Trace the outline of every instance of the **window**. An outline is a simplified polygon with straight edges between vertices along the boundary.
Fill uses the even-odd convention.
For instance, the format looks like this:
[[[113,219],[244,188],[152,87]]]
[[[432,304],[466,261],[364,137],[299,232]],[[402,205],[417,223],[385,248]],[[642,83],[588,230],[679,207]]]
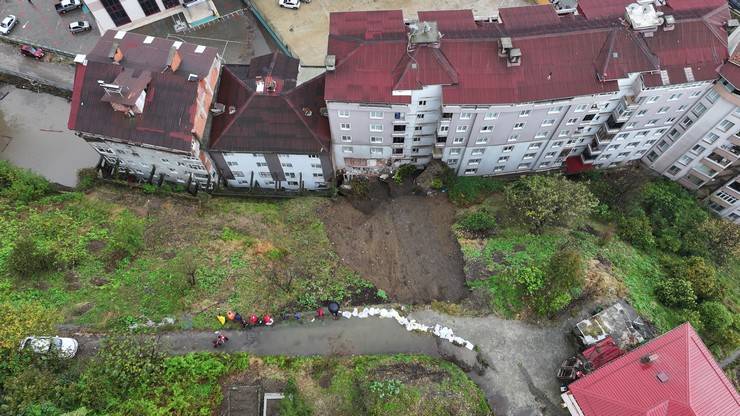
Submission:
[[[667,171],[668,174],[674,176],[677,174],[681,171],[681,168],[675,165],[672,165]]]
[[[121,4],[119,0],[100,0],[103,6],[115,25],[120,26],[125,24],[132,23],[127,13]]]
[[[504,170],[505,168],[505,166],[496,166],[493,171],[494,172],[500,172]]]
[[[414,130],[416,131],[420,131],[422,130],[422,126],[415,126]]]
[[[485,125],[481,128],[480,132],[492,132],[494,128],[494,126],[492,125]]]
[[[151,15],[159,12],[160,11],[159,7],[155,1],[153,0],[138,0],[139,5],[141,6],[142,10],[146,16],[150,16]]]
[[[477,149],[473,149],[471,153],[472,156],[478,156],[484,154],[485,150],[484,148],[475,148]]]
[[[684,127],[688,127],[692,125],[694,121],[694,120],[689,117],[684,117],[686,118],[682,119],[681,123]]]
[[[381,124],[370,124],[369,128],[371,132],[382,132],[383,130],[383,125]]]
[[[476,159],[471,159],[468,161],[468,165],[471,166],[475,166],[479,165],[479,164],[481,160],[480,158],[474,158]]]
[[[353,153],[353,147],[351,146],[343,146],[342,149],[343,153],[347,153],[349,154]]]
[[[344,142],[350,142],[352,141],[351,136],[347,135],[342,135],[341,137],[341,141]]]
[[[664,122],[666,124],[670,124],[675,122],[676,120],[676,118],[674,117],[669,117],[671,118],[667,118]]]
[[[230,166],[237,166],[238,164],[238,162],[232,161],[227,161],[227,165]],[[178,164],[180,165],[179,162]]]
[[[294,166],[290,163],[281,163],[281,166],[287,168],[291,168]]]
[[[656,152],[652,151],[647,155],[647,159],[651,162],[653,162],[658,158],[658,154]]]
[[[638,146],[639,144],[639,142],[629,142],[625,147],[625,149],[632,149]]]
[[[700,154],[706,150],[703,146],[696,144],[698,145],[693,146],[690,152],[696,155]]]
[[[315,178],[323,178],[323,174],[321,173],[312,173],[312,176]]]
[[[458,159],[448,159],[447,162],[448,165],[456,165],[458,163]]]
[[[413,137],[412,141],[415,142],[419,142],[421,141],[421,137],[415,136],[417,137]]]
[[[502,156],[498,159],[497,163],[505,163],[509,160],[509,156]]]
[[[417,119],[424,119],[425,115],[425,113],[418,113],[417,115]]]
[[[309,153],[308,158],[318,158],[320,157],[316,154],[310,154]]]
[[[383,151],[382,148],[378,147],[371,147],[370,150],[370,154],[373,155],[382,155]]]
[[[731,204],[737,203],[738,199],[729,194],[726,193],[722,191],[718,191],[715,195],[719,197],[721,199]]]
[[[338,112],[338,116],[342,118],[347,118],[351,115],[350,114],[349,110],[339,110]]]
[[[557,152],[549,152],[545,154],[545,158],[552,158],[556,156],[557,154]]]
[[[566,124],[568,125],[572,125],[578,122],[578,118],[571,118],[567,120]]]
[[[629,156],[630,152],[625,152],[623,153],[619,153],[617,157],[618,158],[623,158]]]
[[[487,143],[488,139],[489,138],[484,137],[480,137],[478,138],[477,138],[475,143],[478,144],[483,144]]]
[[[315,169],[321,169],[322,167],[322,165],[320,164],[311,164],[311,167]]]
[[[503,154],[504,153],[512,152],[514,148],[513,144],[508,146],[504,146],[502,150]]]
[[[287,184],[290,186],[297,186],[300,184],[296,181],[287,181]]]
[[[473,174],[477,173],[477,168],[469,168],[471,169],[467,169],[463,172],[467,175],[475,175]]]
[[[677,110],[678,112],[682,112],[686,110],[689,107],[686,105],[683,105],[679,106]]]
[[[396,144],[403,144],[405,142],[405,138],[401,137],[393,137],[393,143]]]
[[[268,164],[265,162],[257,162],[256,165],[258,167],[268,167]]]
[[[468,128],[469,127],[464,125],[460,125],[456,127],[456,132],[463,133],[461,132],[466,132]]]
[[[597,116],[594,114],[588,114],[582,118],[584,122],[588,121],[591,121]]]
[[[383,117],[383,112],[381,111],[371,111],[369,117],[372,119],[382,119]]]
[[[714,90],[710,90],[707,94],[705,98],[711,103],[717,102],[716,101],[718,97],[719,99],[719,94]]]
[[[560,113],[563,109],[565,107],[561,106],[557,106],[557,107],[550,108],[548,112],[550,114],[555,114]]]
[[[460,119],[463,120],[468,120],[472,118],[472,113],[468,112],[464,112],[460,113]]]
[[[562,146],[563,142],[564,141],[557,141],[553,142],[551,147],[554,148],[558,148]]]
[[[647,136],[649,132],[647,131],[642,131],[637,133],[636,133],[635,137],[636,139],[641,138],[643,138]]]
[[[518,129],[523,129],[525,125],[525,123],[523,122],[518,122],[517,124],[516,122],[513,128],[513,129],[517,130]]]
[[[561,130],[558,135],[560,137],[564,137],[568,135],[569,135],[570,131],[566,129],[562,130]]]
[[[522,163],[518,165],[517,168],[518,169],[523,170],[521,169],[526,169],[530,168],[531,164],[529,163]]]
[[[647,112],[647,110],[640,110],[636,115],[636,117],[640,117],[644,116]]]
[[[668,112],[670,108],[670,107],[665,106],[658,109],[657,114],[663,114]]]
[[[449,155],[453,156],[460,155],[461,153],[461,149],[459,148],[451,148],[449,152]]]
[[[340,123],[340,129],[343,130],[350,130],[351,128],[351,127],[350,123]]]
[[[577,112],[581,112],[585,111],[588,107],[588,105],[586,104],[582,104],[577,106],[576,105],[575,111]]]
[[[296,176],[296,174],[292,172],[286,172],[284,173],[287,179],[288,178],[295,178]]]
[[[696,91],[692,93],[690,97],[693,98],[695,98],[699,96],[700,94],[701,96],[701,91]]]
[[[723,120],[717,127],[719,131],[726,132],[736,125],[728,120]]]
[[[549,131],[539,131],[535,136],[535,138],[544,138],[548,136],[549,135]]]
[[[653,97],[649,97],[647,101],[648,104],[657,102],[659,98],[658,96],[651,96]]]
[[[272,174],[269,172],[260,172],[260,177],[271,178],[272,178]]]
[[[425,106],[427,105],[427,101],[425,100],[419,100],[418,103],[419,106]]]
[[[709,132],[703,139],[703,143],[704,142],[708,144],[712,144],[720,138],[717,134]]]
[[[680,93],[675,93],[670,96],[668,100],[671,101],[677,100],[683,95]]]
[[[457,137],[453,139],[453,144],[462,144],[464,142],[464,138],[462,137]]]
[[[700,117],[707,109],[708,108],[701,103],[699,103],[692,109],[691,113],[695,115],[696,117]]]
[[[523,155],[523,160],[527,160],[532,159],[536,156],[536,153],[528,153]]]
[[[382,137],[378,136],[371,136],[370,138],[370,142],[373,143],[382,143],[383,139]]]
[[[171,7],[176,7],[181,5],[180,0],[163,0],[163,3],[166,9],[173,8]]]
[[[531,111],[532,110],[523,110],[519,112],[519,117],[528,117],[530,115]]]
[[[403,149],[401,148],[394,148],[392,152],[394,154],[398,155],[402,155],[403,153]]]
[[[529,145],[528,149],[531,150],[536,150],[540,148],[542,144],[543,143],[533,143]]]
[[[608,146],[606,150],[612,151],[615,150],[616,150],[621,146],[617,144],[616,145],[612,145]]]
[[[401,120],[405,118],[405,113],[399,112],[395,112],[394,115],[394,119],[397,120]]]
[[[687,155],[683,155],[680,159],[679,157],[678,163],[679,163],[685,166],[689,165],[693,160],[693,158],[692,158]]]
[[[550,164],[550,162],[544,162],[539,165],[539,168],[545,168],[549,166]]]
[[[628,123],[625,127],[628,128],[635,128],[637,124],[636,122],[632,122]]]
[[[449,130],[449,126],[447,125],[441,125],[439,131],[442,132],[448,132]]]
[[[513,134],[506,140],[509,142],[516,142],[519,138],[520,137],[519,134]]]
[[[485,112],[484,120],[493,120],[498,118],[499,113],[495,112],[487,112],[486,114]]]
[[[547,126],[551,126],[555,123],[555,119],[546,119],[542,122],[541,126],[545,127]]]
[[[653,120],[649,120],[645,125],[645,127],[648,127],[653,126],[657,124],[659,120],[655,119],[651,119]]]

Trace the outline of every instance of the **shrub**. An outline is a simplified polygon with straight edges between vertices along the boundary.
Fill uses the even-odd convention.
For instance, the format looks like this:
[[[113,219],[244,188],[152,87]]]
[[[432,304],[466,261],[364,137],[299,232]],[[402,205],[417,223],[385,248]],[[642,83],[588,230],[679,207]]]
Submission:
[[[720,334],[729,329],[733,323],[733,315],[722,303],[715,301],[708,301],[700,304],[699,311],[703,325],[705,330],[713,333]]]
[[[473,233],[483,233],[492,230],[496,225],[496,220],[486,209],[482,208],[465,215],[457,222],[457,226],[463,230]]]
[[[520,179],[506,187],[505,194],[506,200],[512,212],[523,223],[528,225],[534,232],[541,233],[546,226],[573,226],[582,223],[597,205],[598,201],[589,191],[586,183],[573,182],[561,176],[533,175]]]
[[[655,292],[657,299],[666,306],[693,309],[696,305],[696,301],[697,299],[692,287],[691,283],[684,279],[672,278],[667,278],[662,280],[656,285]]]
[[[7,259],[6,264],[9,271],[16,276],[22,278],[31,278],[48,271],[52,270],[54,266],[54,258],[52,254],[40,248],[34,239],[27,235],[19,238],[15,243]]]
[[[698,300],[706,300],[718,298],[720,295],[720,284],[717,278],[715,268],[703,258],[694,256],[675,262],[669,266],[669,275],[674,279],[682,279],[691,283],[692,288]]]
[[[417,169],[415,165],[411,164],[406,164],[399,167],[392,178],[398,183],[401,183],[408,178],[410,178],[415,173]]]
[[[620,236],[625,240],[631,243],[633,246],[647,250],[655,247],[655,240],[652,233],[652,227],[649,218],[641,208],[632,209],[629,214],[620,216],[618,223],[618,231]]]
[[[585,281],[585,268],[582,256],[578,250],[569,246],[562,246],[552,255],[546,270],[544,283],[535,295],[534,302],[536,311],[542,316],[551,316],[566,307],[573,299],[573,295],[580,291]]]
[[[510,271],[512,280],[528,295],[533,295],[539,291],[545,284],[543,271],[533,266],[529,267],[523,267]]]
[[[311,409],[299,392],[294,379],[289,379],[284,391],[284,398],[281,400],[279,414],[282,416],[311,416],[313,413]]]
[[[438,178],[433,178],[430,183],[430,188],[435,190],[439,190],[443,188],[444,185],[442,179]]]
[[[143,237],[145,228],[144,221],[128,211],[123,211],[118,216],[114,222],[111,231],[111,238],[109,246],[112,251],[120,254],[124,257],[130,257],[136,254],[142,247],[144,243]]]
[[[368,390],[376,395],[378,400],[383,400],[388,398],[394,396],[398,395],[401,391],[403,384],[400,380],[390,379],[391,380],[378,381],[374,381],[370,382],[368,386]]]
[[[98,177],[98,172],[96,168],[86,168],[78,170],[77,175],[78,178],[77,189],[81,191],[87,190],[92,188],[96,184]]]
[[[26,203],[36,200],[51,192],[51,187],[48,181],[42,177],[28,170],[21,169],[13,166],[8,161],[0,161],[0,196],[19,202]]]
[[[505,183],[499,179],[480,177],[460,177],[454,176],[454,172],[448,174],[447,181],[449,199],[456,205],[467,206],[480,202],[488,196],[496,192],[502,191],[505,187]]]

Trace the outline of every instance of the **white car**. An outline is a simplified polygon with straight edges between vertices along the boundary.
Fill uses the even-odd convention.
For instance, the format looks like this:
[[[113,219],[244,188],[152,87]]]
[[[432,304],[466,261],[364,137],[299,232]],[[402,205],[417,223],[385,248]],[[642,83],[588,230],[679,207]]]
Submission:
[[[70,32],[75,33],[79,33],[91,30],[91,26],[89,22],[87,21],[76,21],[69,24],[69,28]]]
[[[283,7],[293,9],[299,9],[301,0],[278,0],[279,7]]]
[[[28,337],[23,340],[20,345],[20,350],[27,349],[39,354],[57,353],[60,358],[72,358],[76,355],[78,348],[78,342],[72,338],[40,336],[41,337]]]
[[[18,19],[13,15],[9,15],[3,19],[0,23],[0,34],[7,35],[10,33],[10,32],[18,22]]]

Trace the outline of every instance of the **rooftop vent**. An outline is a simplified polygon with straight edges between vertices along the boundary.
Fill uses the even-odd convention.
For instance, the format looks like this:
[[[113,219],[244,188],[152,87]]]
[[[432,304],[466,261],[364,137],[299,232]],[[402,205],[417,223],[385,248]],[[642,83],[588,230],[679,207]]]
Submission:
[[[438,29],[437,22],[431,21],[424,21],[422,22],[415,22],[408,25],[410,30],[409,35],[409,42],[411,45],[424,44],[431,44],[440,42],[441,35]]]
[[[641,357],[640,359],[640,363],[646,365],[650,365],[658,360],[658,354],[653,353],[653,354],[646,355]]]
[[[657,373],[657,375],[656,376],[659,381],[664,384],[668,382],[669,381],[669,377],[667,373],[660,371],[662,372]]]
[[[151,36],[146,36],[146,37],[143,42],[145,44],[151,44],[154,40],[155,38]]]
[[[199,78],[197,74],[193,74],[191,72],[188,76],[187,80],[192,82],[193,81],[197,81]]]
[[[220,115],[224,113],[226,108],[224,104],[220,103],[214,103],[214,104],[210,111],[215,116]]]
[[[105,91],[106,95],[112,95],[114,94],[119,95],[123,95],[123,90],[122,86],[115,84],[106,83],[106,82],[102,80],[98,80],[97,82]]]
[[[118,42],[115,42],[111,45],[111,49],[109,50],[108,57],[110,59],[115,63],[120,63],[123,59],[124,56],[122,51],[120,50]]]
[[[236,107],[232,105],[228,107],[228,114],[231,115],[235,114],[236,112]]]
[[[178,51],[178,49],[172,46],[169,51],[166,63],[166,66],[172,70],[172,72],[176,72],[180,65],[182,61],[181,57]]]
[[[320,110],[320,114],[324,117],[328,117],[328,109],[325,107],[321,107]]]
[[[303,107],[302,110],[305,116],[307,117],[311,117],[313,113],[311,109],[307,107]]]
[[[666,31],[670,31],[675,29],[675,17],[672,15],[667,15],[665,16],[664,17],[664,23],[663,30]]]
[[[630,24],[635,31],[641,32],[647,36],[652,36],[647,33],[652,34],[660,26],[664,23],[663,14],[662,12],[656,11],[652,1],[648,2],[641,2],[629,4],[626,8],[625,18]]]
[[[205,51],[206,47],[202,45],[199,45],[195,48],[194,53],[199,54],[203,53]]]
[[[277,82],[273,79],[271,77],[267,77],[265,81],[265,85],[268,92],[275,92],[277,88]]]
[[[327,55],[325,58],[325,65],[326,71],[334,71],[336,67],[336,55]]]
[[[503,58],[508,56],[509,52],[513,47],[512,39],[509,37],[503,37],[505,38],[500,38],[498,42],[499,44],[498,52],[498,56]]]
[[[513,48],[509,50],[507,60],[507,67],[520,66],[521,64],[522,53],[520,49],[518,48]]]

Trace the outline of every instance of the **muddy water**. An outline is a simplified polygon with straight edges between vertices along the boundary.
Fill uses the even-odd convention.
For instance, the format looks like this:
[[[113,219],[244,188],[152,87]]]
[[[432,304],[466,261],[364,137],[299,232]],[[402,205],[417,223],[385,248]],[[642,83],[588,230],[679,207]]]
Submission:
[[[75,186],[77,181],[76,174],[79,169],[95,166],[99,156],[80,138],[66,128],[69,111],[69,103],[65,99],[45,94],[40,94],[6,85],[0,85],[0,150],[0,159],[7,160],[17,166],[30,169],[42,175],[51,181],[67,186]]]

